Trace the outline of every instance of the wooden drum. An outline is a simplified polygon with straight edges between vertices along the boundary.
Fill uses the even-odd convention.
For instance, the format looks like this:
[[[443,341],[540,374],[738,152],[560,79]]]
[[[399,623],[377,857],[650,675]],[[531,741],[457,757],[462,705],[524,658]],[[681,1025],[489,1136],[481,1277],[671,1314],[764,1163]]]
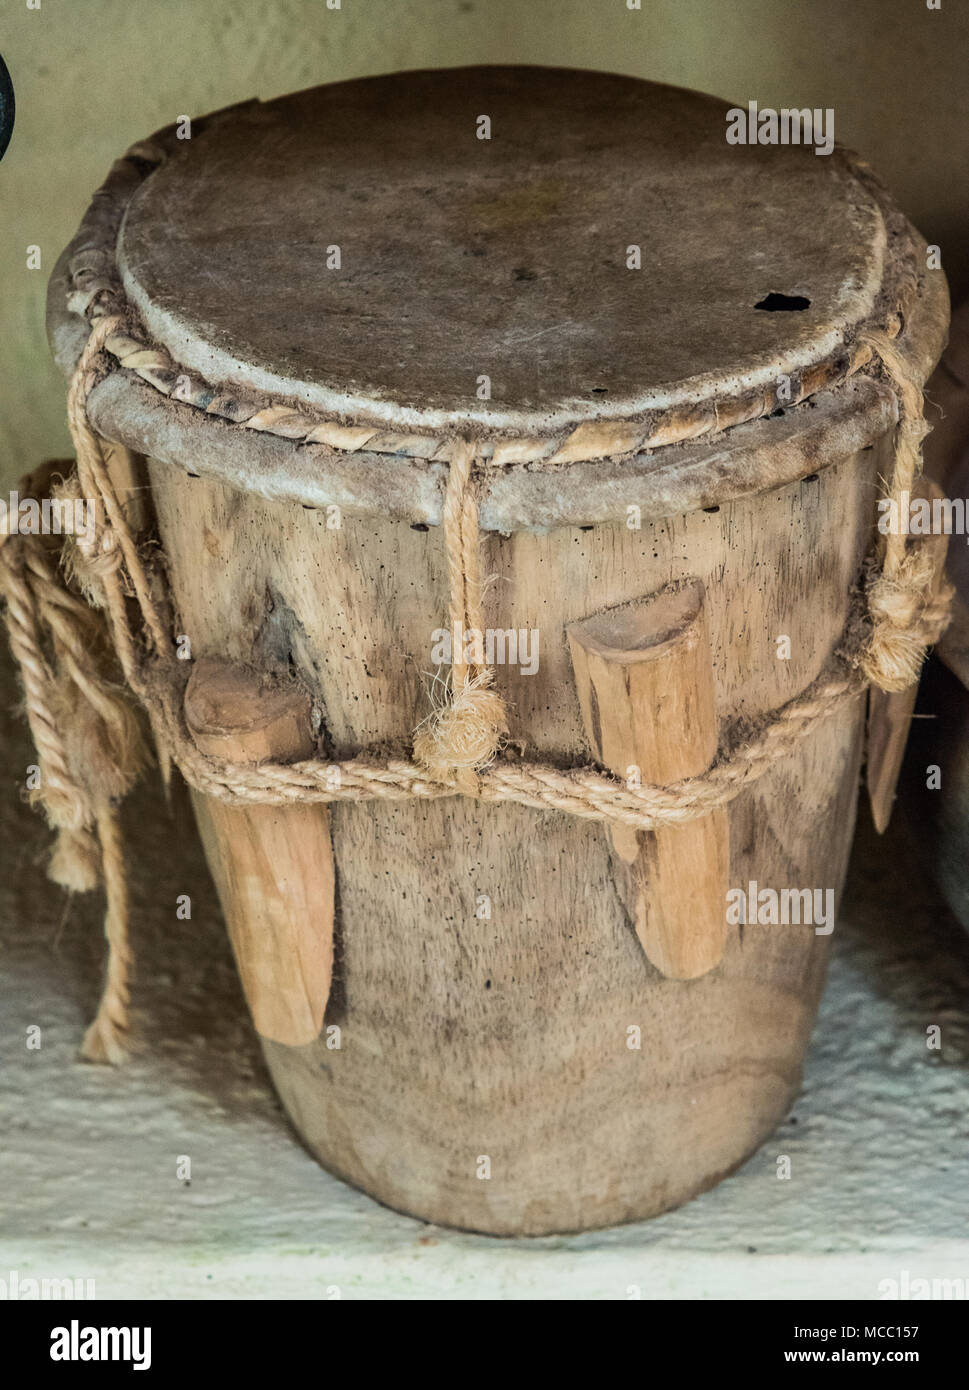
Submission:
[[[237,770],[327,762],[336,787],[355,758],[389,770],[410,763],[413,734],[443,700],[500,696],[498,753],[415,782],[406,793],[353,799],[225,800],[196,779],[195,810],[269,1068],[296,1130],[324,1166],[383,1202],[428,1221],[502,1235],[572,1231],[656,1215],[718,1182],[770,1135],[797,1093],[851,840],[865,721],[864,691],[843,698],[783,753],[704,812],[651,828],[585,815],[555,789],[579,768],[622,789],[679,786],[755,740],[838,659],[875,529],[879,480],[891,474],[899,393],[861,338],[869,328],[889,334],[919,384],[941,353],[948,307],[942,274],[926,268],[925,247],[865,166],[841,149],[730,143],[726,104],[693,93],[585,71],[487,68],[370,78],[240,107],[156,135],[119,161],[52,278],[49,323],[55,355],[70,374],[100,311],[120,313],[85,403],[157,589],[170,591],[173,661],[184,677],[184,739]],[[534,764],[531,799],[486,791]],[[478,611],[484,622],[469,647],[451,619]],[[769,895],[802,913],[772,922]]]

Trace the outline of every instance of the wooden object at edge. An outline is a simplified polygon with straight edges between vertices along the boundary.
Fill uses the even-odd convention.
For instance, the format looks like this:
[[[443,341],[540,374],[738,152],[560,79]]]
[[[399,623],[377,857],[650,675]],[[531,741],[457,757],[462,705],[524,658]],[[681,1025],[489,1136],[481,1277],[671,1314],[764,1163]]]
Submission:
[[[294,1046],[312,1043],[319,1035],[330,989],[333,949],[334,871],[329,812],[325,806],[313,804],[233,806],[193,792],[193,800],[209,865],[221,899],[244,990],[256,1029],[264,1038]],[[314,754],[309,695],[298,686],[274,686],[250,668],[200,658],[193,669],[185,694],[185,718],[200,751],[228,761],[255,764],[264,761],[294,762]]]
[[[702,583],[687,580],[638,602],[600,613],[568,627],[567,632],[585,730],[598,760],[616,776],[626,779],[631,767],[638,767],[643,782],[667,784],[706,772],[717,753],[718,733],[713,672]],[[616,824],[610,831],[626,901],[647,958],[668,978],[691,979],[706,973],[721,961],[726,943],[726,895],[729,866],[728,811],[720,808],[683,825],[647,832]]]

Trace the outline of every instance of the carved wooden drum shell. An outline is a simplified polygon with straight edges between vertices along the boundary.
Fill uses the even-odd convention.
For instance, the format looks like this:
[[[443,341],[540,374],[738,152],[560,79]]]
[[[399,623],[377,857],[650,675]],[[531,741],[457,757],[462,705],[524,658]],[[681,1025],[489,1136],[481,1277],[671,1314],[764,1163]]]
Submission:
[[[752,728],[811,686],[839,648],[873,532],[880,477],[890,475],[897,402],[891,384],[852,355],[861,326],[891,324],[914,374],[924,379],[942,348],[946,286],[925,270],[924,245],[865,168],[846,153],[727,145],[724,104],[692,93],[588,73],[488,68],[370,79],[231,110],[196,125],[190,142],[164,131],[120,165],[52,279],[49,324],[56,357],[70,372],[88,331],[82,315],[104,288],[122,295],[142,336],[88,398],[91,423],[120,446],[115,465],[148,474],[151,504],[132,520],[164,548],[177,620],[197,668],[295,680],[308,695],[309,734],[283,728],[291,712],[219,727],[201,712],[195,731],[238,759],[316,754],[338,762],[375,748],[408,757],[413,730],[429,712],[435,633],[448,627],[449,579],[440,521],[454,438],[474,444],[488,631],[538,635],[538,663],[498,661],[492,670],[510,721],[505,753],[568,768],[602,762],[608,704],[592,719],[580,669],[607,629],[584,623],[668,593],[695,593],[693,664],[704,707],[656,698],[656,781],[703,772],[723,731]],[[391,1206],[430,1221],[504,1235],[577,1230],[654,1215],[713,1185],[769,1137],[796,1095],[831,938],[813,924],[728,924],[723,888],[841,889],[850,846],[866,716],[862,695],[845,703],[698,833],[695,828],[636,878],[640,844],[565,812],[460,797],[240,809],[194,793],[196,813],[275,1085],[300,1135],[326,1168]],[[698,766],[670,765],[674,744],[692,745],[697,721],[714,739]],[[676,953],[693,920],[704,925],[693,966]],[[661,918],[673,945],[647,954],[642,942]],[[755,307],[772,293],[809,306],[772,312]],[[628,638],[634,653],[666,640]]]

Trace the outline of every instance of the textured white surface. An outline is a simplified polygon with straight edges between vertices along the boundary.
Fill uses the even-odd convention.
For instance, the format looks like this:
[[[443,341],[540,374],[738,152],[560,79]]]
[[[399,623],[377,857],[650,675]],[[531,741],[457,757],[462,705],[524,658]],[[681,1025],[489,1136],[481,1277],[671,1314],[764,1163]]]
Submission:
[[[0,687],[0,847],[0,1277],[94,1277],[98,1296],[325,1298],[335,1286],[343,1298],[627,1298],[635,1285],[645,1297],[876,1297],[883,1278],[969,1278],[969,942],[922,879],[899,817],[883,842],[863,822],[802,1097],[778,1133],[735,1175],[690,1205],[652,1222],[574,1237],[519,1241],[496,1240],[430,1227],[390,1212],[321,1171],[299,1145],[275,1101],[247,1020],[220,918],[182,795],[169,813],[154,787],[140,791],[126,813],[135,895],[137,966],[135,1018],[142,1054],[120,1072],[78,1064],[75,1051],[96,999],[101,957],[95,900],[66,901],[42,876],[47,831],[17,798],[29,756],[9,679]],[[193,921],[176,921],[174,900],[182,892],[193,897]],[[926,1048],[926,1027],[942,1026],[942,1052]],[[190,1186],[175,1176],[178,1155],[192,1158]],[[25,1029],[42,1028],[43,1048],[28,1052]],[[776,1177],[776,1158],[791,1158],[791,1180]]]

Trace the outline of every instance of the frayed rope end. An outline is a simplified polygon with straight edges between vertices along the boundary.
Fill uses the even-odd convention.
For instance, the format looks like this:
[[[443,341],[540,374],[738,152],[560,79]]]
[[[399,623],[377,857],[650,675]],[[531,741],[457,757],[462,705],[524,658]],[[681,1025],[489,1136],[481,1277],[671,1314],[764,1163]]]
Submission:
[[[928,648],[938,640],[948,623],[953,589],[946,580],[935,584],[934,567],[927,553],[917,551],[906,554],[892,578],[881,572],[868,587],[868,605],[874,628],[859,663],[867,679],[881,690],[894,694],[907,689],[918,680]]]
[[[79,1053],[80,1060],[97,1064],[119,1066],[125,1063],[130,1055],[129,1051],[126,1020],[122,1022],[111,1018],[103,1007],[86,1031]]]
[[[101,851],[96,837],[89,829],[60,828],[48,863],[47,874],[49,880],[71,893],[94,891],[101,882]]]
[[[479,771],[488,766],[496,757],[508,728],[504,701],[498,692],[490,688],[493,680],[491,670],[483,670],[454,694],[450,701],[432,712],[416,731],[413,746],[415,760],[422,765],[435,780],[447,782],[462,773]]]

